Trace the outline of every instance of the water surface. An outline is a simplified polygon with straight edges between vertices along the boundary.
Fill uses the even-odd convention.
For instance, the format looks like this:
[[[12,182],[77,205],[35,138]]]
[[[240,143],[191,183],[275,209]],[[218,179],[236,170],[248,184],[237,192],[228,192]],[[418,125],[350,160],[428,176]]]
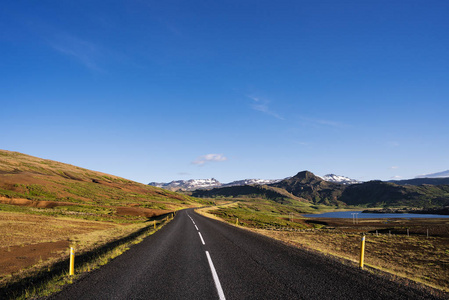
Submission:
[[[353,218],[353,215],[357,213],[354,217],[361,219],[372,218],[380,219],[378,218],[385,218],[389,219],[394,218],[408,218],[406,219],[415,218],[449,218],[449,215],[424,214],[400,213],[385,213],[387,214],[379,213],[362,213],[362,211],[339,211],[335,212],[331,212],[319,214],[306,214],[302,216],[307,217],[311,217],[334,218]]]

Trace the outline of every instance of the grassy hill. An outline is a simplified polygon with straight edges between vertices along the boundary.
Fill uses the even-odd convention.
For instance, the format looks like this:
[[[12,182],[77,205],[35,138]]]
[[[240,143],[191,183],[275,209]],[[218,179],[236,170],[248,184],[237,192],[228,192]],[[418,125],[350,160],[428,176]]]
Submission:
[[[445,177],[447,178],[417,178],[405,180],[396,180],[390,181],[388,182],[394,183],[398,185],[422,185],[426,184],[431,185],[449,185],[449,177]]]
[[[118,222],[143,221],[150,217],[186,207],[198,206],[204,201],[180,194],[128,180],[123,178],[54,161],[35,157],[15,152],[0,150],[0,196],[1,210],[11,210],[11,205],[21,206],[23,210],[30,212],[69,216],[88,219],[107,220]],[[15,210],[20,210],[16,206]]]
[[[269,199],[282,204],[289,204],[293,201],[307,201],[299,197],[297,197],[283,189],[262,185],[264,186],[254,185],[245,185],[243,186],[234,186],[228,187],[216,188],[209,190],[197,190],[191,193],[193,197],[211,198],[221,197],[230,198],[252,198]]]
[[[398,185],[393,183],[378,181],[372,181],[361,184],[357,184],[349,186],[345,189],[340,199],[344,202],[350,205],[364,205],[374,207],[388,207],[403,206],[427,208],[443,207],[449,205],[449,185],[428,185],[426,184],[417,186],[413,185]]]

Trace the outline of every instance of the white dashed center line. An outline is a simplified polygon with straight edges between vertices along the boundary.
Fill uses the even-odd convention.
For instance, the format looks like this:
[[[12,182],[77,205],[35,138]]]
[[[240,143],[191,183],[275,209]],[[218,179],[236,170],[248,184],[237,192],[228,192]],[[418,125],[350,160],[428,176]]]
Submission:
[[[213,277],[215,284],[219,297],[220,300],[224,300],[226,299],[220,282],[216,271],[209,253],[210,252],[206,251],[206,254]]]
[[[200,232],[198,232],[199,235],[201,239],[203,245],[205,245],[204,239],[203,238]]]
[[[213,277],[214,281],[218,294],[220,300],[224,300],[227,298],[225,298],[223,290],[221,284],[219,280],[218,275],[213,264],[211,257],[208,251],[206,251],[205,250],[208,261]],[[191,220],[195,227],[198,232],[200,238],[203,245],[205,245],[205,242],[201,234],[192,217],[188,214],[187,213],[188,216]]]

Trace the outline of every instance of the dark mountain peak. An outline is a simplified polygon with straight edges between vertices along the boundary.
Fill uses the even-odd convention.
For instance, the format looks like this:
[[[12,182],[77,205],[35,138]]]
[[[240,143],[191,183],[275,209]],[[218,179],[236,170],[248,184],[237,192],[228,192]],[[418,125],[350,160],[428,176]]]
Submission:
[[[281,188],[298,197],[306,199],[314,203],[324,203],[328,205],[331,203],[338,204],[338,198],[341,194],[344,186],[336,183],[328,182],[308,171],[303,171],[290,178],[285,179],[277,183],[270,185],[271,186]]]
[[[307,170],[303,171],[302,171],[298,173],[294,176],[292,177],[296,178],[301,179],[306,179],[316,177],[313,173]]]
[[[313,174],[312,172],[308,171],[303,171],[296,174],[296,175],[290,178],[285,180],[286,181],[294,182],[298,183],[307,184],[317,184],[323,181],[323,179]]]

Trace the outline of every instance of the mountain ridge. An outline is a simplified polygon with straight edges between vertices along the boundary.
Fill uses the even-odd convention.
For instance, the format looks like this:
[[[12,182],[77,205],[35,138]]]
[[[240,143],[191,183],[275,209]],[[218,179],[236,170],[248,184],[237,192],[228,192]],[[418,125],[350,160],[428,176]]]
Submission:
[[[402,180],[395,180],[387,181],[393,183],[400,185],[413,185],[417,186],[426,184],[429,185],[445,185],[449,184],[449,177],[440,177],[434,178],[425,177],[421,178],[418,178]]]
[[[240,186],[247,185],[270,185],[292,177],[288,177],[283,179],[248,179],[238,180],[227,183],[222,183],[214,178],[206,179],[173,180],[173,181],[167,183],[161,182],[151,182],[147,185],[149,185],[174,191],[193,191],[197,189],[208,189],[220,187]],[[345,185],[358,183],[361,182],[344,176],[332,174],[328,174],[323,176],[317,176],[322,179],[329,182],[344,184]]]
[[[415,178],[448,178],[449,176],[449,170],[444,171],[435,173],[428,174],[416,176]]]
[[[245,179],[241,180],[233,181],[229,183],[222,183],[212,177],[211,179],[200,179],[180,180],[172,181],[168,183],[163,183],[151,182],[147,185],[155,186],[173,191],[193,191],[199,189],[208,189],[220,187],[242,186],[245,185],[264,185],[274,183],[281,180],[253,179]]]
[[[339,183],[328,182],[308,171],[302,171],[291,177],[266,186],[272,188],[277,188],[277,192],[283,190],[287,193],[273,195],[265,190],[254,188],[256,186],[244,186],[237,189],[225,189],[221,186],[210,191],[205,191],[201,193],[197,191],[193,193],[194,196],[205,197],[238,197],[242,196],[256,198],[268,198],[273,196],[278,203],[280,198],[292,199],[290,195],[307,202],[314,204],[319,204],[340,206],[355,205],[362,205],[366,207],[391,207],[404,206],[426,208],[449,206],[449,185],[400,185],[395,183],[376,180],[346,185]]]

